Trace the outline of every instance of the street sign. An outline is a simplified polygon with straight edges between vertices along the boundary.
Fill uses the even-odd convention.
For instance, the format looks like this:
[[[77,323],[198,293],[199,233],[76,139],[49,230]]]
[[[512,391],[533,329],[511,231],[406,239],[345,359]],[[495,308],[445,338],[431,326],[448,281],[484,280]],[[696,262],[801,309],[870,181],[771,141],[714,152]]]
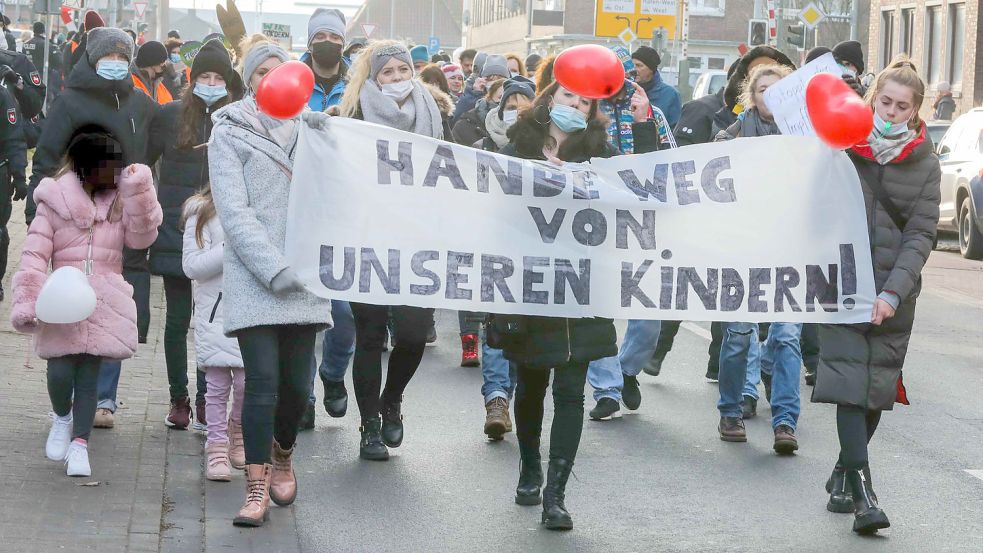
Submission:
[[[289,51],[291,48],[291,29],[289,25],[285,24],[267,23],[262,23],[262,34],[277,41],[284,50]]]
[[[76,9],[76,10],[84,8],[85,4],[84,0],[62,0],[61,4],[66,7],[72,9]]]
[[[365,23],[366,24],[361,24],[361,28],[366,38],[370,38],[371,36],[377,28],[378,25]]]
[[[434,36],[430,36],[429,39],[428,49],[430,54],[433,55],[438,53],[440,49],[440,41],[439,37]]]
[[[143,1],[136,1],[131,5],[133,5],[135,16],[137,20],[143,20],[146,14],[146,10],[149,2]]]
[[[813,2],[811,2],[799,11],[798,18],[807,27],[811,30],[814,29],[821,22],[825,19],[826,15],[819,6],[818,6]]]
[[[625,46],[632,48],[634,41],[639,37],[634,33],[630,27],[626,27],[618,36],[618,37]]]
[[[595,18],[595,36],[602,37],[616,37],[620,39],[625,29],[630,29],[637,39],[652,39],[654,30],[660,27],[666,28],[667,39],[674,39],[676,34],[677,18],[680,3],[675,0],[597,0]]]

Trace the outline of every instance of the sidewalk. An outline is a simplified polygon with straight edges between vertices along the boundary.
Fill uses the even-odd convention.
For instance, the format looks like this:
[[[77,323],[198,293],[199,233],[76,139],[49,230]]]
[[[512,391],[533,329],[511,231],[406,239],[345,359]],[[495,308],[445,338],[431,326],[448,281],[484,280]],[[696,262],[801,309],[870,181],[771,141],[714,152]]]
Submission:
[[[140,345],[135,358],[124,362],[118,393],[120,404],[113,430],[94,429],[89,445],[92,478],[68,478],[62,464],[45,459],[43,446],[50,424],[44,362],[32,354],[30,337],[14,332],[9,323],[10,299],[0,304],[0,473],[6,485],[0,487],[0,552],[31,553],[94,551],[101,553],[194,552],[233,549],[239,552],[291,552],[300,550],[293,510],[276,508],[270,516],[274,523],[257,530],[241,530],[230,523],[244,496],[243,476],[237,474],[231,483],[206,483],[202,473],[202,435],[192,432],[170,431],[162,424],[168,408],[167,378],[163,352],[164,301],[161,280],[155,277],[152,283],[152,317],[148,343]],[[3,283],[9,299],[12,295],[10,280],[19,263],[21,245],[26,234],[21,203],[17,202],[8,229],[11,235],[10,266]],[[193,343],[189,341],[190,370],[189,385],[194,391]]]

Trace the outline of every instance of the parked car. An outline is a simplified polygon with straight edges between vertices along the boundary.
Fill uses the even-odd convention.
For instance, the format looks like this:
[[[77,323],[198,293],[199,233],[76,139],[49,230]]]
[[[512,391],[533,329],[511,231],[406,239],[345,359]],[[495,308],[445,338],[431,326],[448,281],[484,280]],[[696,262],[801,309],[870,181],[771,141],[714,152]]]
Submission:
[[[939,231],[958,232],[960,250],[963,256],[969,259],[983,259],[983,108],[975,108],[954,121],[938,145],[937,149],[942,171]]]
[[[693,92],[692,99],[698,99],[708,95],[715,94],[722,88],[726,86],[727,82],[727,72],[719,70],[708,70],[701,74],[693,87]]]
[[[932,142],[934,147],[937,149],[939,144],[946,132],[952,124],[952,121],[946,120],[934,120],[926,122],[927,133]]]

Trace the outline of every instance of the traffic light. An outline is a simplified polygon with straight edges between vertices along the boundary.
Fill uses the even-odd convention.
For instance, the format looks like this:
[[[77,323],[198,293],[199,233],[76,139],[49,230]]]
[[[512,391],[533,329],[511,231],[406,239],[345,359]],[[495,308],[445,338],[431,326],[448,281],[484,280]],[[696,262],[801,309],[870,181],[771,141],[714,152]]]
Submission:
[[[766,45],[768,41],[768,20],[749,20],[749,26],[747,44],[752,47],[762,45]]]
[[[802,24],[798,24],[794,25],[789,25],[788,29],[789,35],[785,38],[789,44],[801,49],[805,49],[805,26]]]

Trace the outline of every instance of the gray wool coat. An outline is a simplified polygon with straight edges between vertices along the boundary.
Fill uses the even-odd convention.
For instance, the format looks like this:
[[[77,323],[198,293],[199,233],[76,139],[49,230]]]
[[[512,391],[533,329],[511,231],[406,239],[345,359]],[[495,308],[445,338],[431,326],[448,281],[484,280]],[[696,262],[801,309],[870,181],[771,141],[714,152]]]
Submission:
[[[306,292],[298,292],[276,295],[271,290],[271,280],[288,266],[284,258],[284,250],[290,178],[285,170],[292,167],[293,161],[282,148],[253,129],[242,115],[240,103],[236,102],[220,109],[213,116],[214,126],[209,145],[209,165],[211,188],[217,212],[225,233],[223,295],[226,335],[232,335],[240,329],[269,325],[315,325],[322,329],[332,325],[330,301]]]
[[[812,401],[855,406],[873,410],[891,410],[899,395],[901,371],[905,358],[914,318],[916,300],[921,288],[921,271],[933,248],[939,216],[941,170],[930,140],[925,139],[924,126],[919,136],[894,161],[882,166],[872,159],[867,148],[856,147],[849,152],[861,178],[866,207],[875,281],[877,292],[890,291],[898,295],[901,301],[894,317],[877,326],[870,324],[838,325],[821,325],[819,331],[821,351]],[[877,178],[907,221],[903,229],[898,229],[886,210],[875,198],[869,184],[869,178]]]

